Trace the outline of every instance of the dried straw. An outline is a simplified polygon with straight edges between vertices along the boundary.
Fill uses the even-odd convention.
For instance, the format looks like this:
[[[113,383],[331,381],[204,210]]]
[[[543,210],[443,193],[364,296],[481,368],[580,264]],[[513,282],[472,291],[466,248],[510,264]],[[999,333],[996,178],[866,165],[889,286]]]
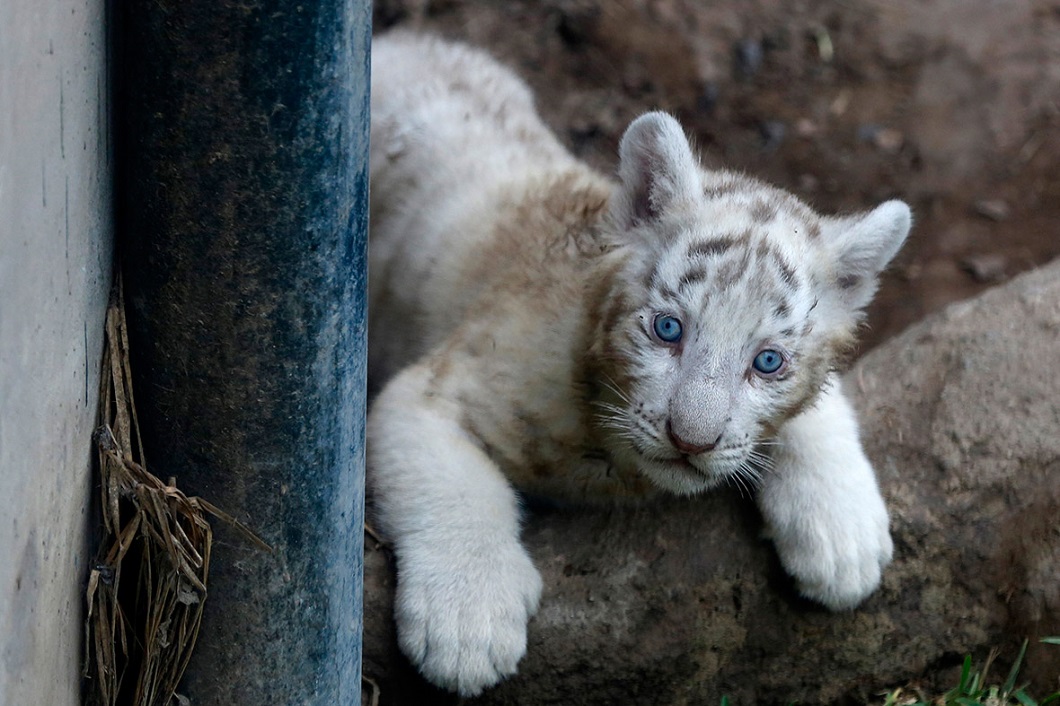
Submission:
[[[242,524],[201,498],[185,496],[172,479],[166,484],[146,470],[131,380],[128,338],[120,280],[107,314],[100,402],[101,427],[96,432],[100,466],[103,537],[89,577],[87,590],[86,655],[87,703],[96,706],[166,706],[188,702],[174,693],[189,661],[200,629],[207,589],[212,533],[207,513],[233,525],[256,546],[272,551]]]

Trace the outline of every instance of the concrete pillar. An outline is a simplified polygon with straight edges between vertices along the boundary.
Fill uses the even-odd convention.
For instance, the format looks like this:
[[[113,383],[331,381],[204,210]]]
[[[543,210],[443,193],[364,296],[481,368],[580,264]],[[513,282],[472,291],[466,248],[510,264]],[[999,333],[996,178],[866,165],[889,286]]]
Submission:
[[[159,477],[175,476],[186,493],[201,495],[253,528],[276,551],[266,555],[217,524],[201,637],[181,690],[197,705],[357,704],[360,697],[360,643],[363,518],[363,438],[370,6],[367,0],[157,0],[120,4],[116,110],[119,230],[132,342],[132,362],[148,466]]]
[[[72,706],[79,703],[84,584],[86,574],[91,468],[103,323],[111,270],[111,174],[105,4],[103,0],[1,0],[0,5],[0,558],[0,705]]]

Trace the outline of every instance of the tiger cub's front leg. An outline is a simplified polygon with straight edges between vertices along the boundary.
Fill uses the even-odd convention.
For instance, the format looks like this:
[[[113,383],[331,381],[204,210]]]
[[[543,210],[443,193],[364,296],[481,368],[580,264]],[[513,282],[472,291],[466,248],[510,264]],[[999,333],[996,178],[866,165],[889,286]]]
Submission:
[[[841,391],[838,377],[832,374],[817,403],[788,422],[781,428],[774,457],[775,469],[765,477],[757,500],[785,569],[796,579],[800,593],[836,611],[855,607],[879,585],[882,570],[891,560],[893,546],[888,527],[888,514],[872,468],[861,447],[855,413]]]
[[[395,611],[400,648],[433,683],[469,697],[515,673],[517,664],[526,651],[528,621],[536,610],[543,583],[519,539],[520,521],[517,496],[499,470],[459,424],[457,406],[446,400],[424,394],[429,376],[427,369],[417,365],[402,372],[383,389],[369,416],[367,432],[370,487],[380,528],[395,546],[398,580]]]

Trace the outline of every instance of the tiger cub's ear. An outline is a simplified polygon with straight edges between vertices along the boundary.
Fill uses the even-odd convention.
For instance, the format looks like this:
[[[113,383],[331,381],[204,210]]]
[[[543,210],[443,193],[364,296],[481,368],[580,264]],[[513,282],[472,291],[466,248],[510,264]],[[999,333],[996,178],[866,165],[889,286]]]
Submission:
[[[912,215],[907,203],[892,199],[867,212],[845,217],[824,219],[820,243],[821,254],[819,274],[825,289],[822,302],[837,321],[853,323],[858,319],[863,308],[868,305],[875,293],[879,274],[895,256],[907,237],[912,224]]]
[[[626,130],[619,147],[619,178],[621,183],[612,200],[611,215],[614,225],[624,230],[650,224],[676,205],[696,203],[701,198],[703,190],[698,162],[680,125],[674,118],[664,112],[649,112],[634,120]]]

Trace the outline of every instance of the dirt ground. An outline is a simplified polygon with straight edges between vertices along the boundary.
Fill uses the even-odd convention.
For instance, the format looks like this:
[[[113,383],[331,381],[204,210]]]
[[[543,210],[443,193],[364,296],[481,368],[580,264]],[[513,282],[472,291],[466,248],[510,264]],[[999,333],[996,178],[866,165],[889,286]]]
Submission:
[[[627,123],[645,109],[660,108],[674,113],[693,135],[709,164],[742,170],[785,187],[825,212],[860,210],[892,196],[908,201],[917,217],[913,235],[882,283],[863,338],[865,349],[951,302],[965,298],[1060,255],[1060,0],[810,0],[783,2],[762,0],[377,0],[374,19],[377,33],[397,24],[414,26],[486,47],[516,70],[534,87],[542,115],[576,154],[609,173],[614,169],[617,144]]]

